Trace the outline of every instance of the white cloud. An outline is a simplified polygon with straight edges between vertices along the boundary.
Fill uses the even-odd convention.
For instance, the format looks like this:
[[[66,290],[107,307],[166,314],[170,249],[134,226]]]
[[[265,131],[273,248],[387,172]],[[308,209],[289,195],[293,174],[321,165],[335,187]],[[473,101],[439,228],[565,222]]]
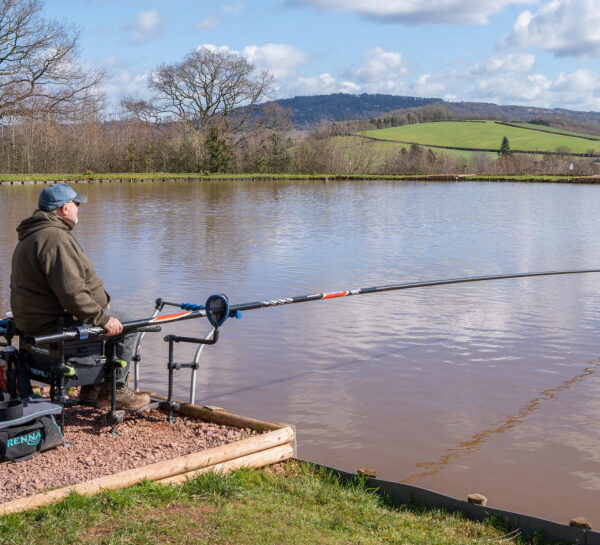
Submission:
[[[354,77],[360,81],[370,85],[379,81],[386,81],[386,84],[399,78],[407,73],[407,69],[404,62],[402,54],[397,52],[389,52],[384,50],[380,47],[376,47],[366,51],[363,55],[361,67],[354,71]]]
[[[384,1],[364,0],[288,0],[286,4],[294,6],[310,6],[323,11],[354,12],[364,17],[382,22],[391,22],[413,24],[486,24],[490,15],[500,12],[508,6],[517,4],[521,5],[535,3],[535,0],[497,0],[493,1],[469,0],[430,0],[426,2],[419,0],[388,0]]]
[[[324,73],[314,76],[300,76],[296,78],[283,88],[284,96],[306,95],[327,94],[342,92],[351,94],[360,92],[361,88],[356,83],[349,81],[340,81],[334,76],[328,73]]]
[[[238,2],[231,4],[227,4],[222,7],[220,13],[216,15],[203,19],[195,24],[195,30],[200,31],[210,30],[211,29],[222,25],[226,16],[234,15],[238,13],[243,9],[244,5],[242,2]]]
[[[568,74],[561,73],[553,83],[551,90],[554,96],[560,97],[560,102],[563,107],[570,108],[600,110],[600,74],[596,72],[586,69],[579,69],[572,73]]]
[[[241,11],[243,7],[243,3],[241,2],[236,2],[236,3],[224,5],[222,9],[224,13],[230,13],[235,14]]]
[[[531,70],[535,63],[535,55],[524,53],[512,53],[505,55],[497,55],[489,58],[477,64],[472,72],[475,74],[485,74],[501,72],[527,72]]]
[[[447,84],[440,80],[438,80],[430,74],[422,74],[417,79],[410,87],[409,91],[411,95],[422,97],[443,97],[447,88]]]
[[[253,45],[248,46],[243,49],[242,54],[245,57],[258,68],[263,70],[267,70],[274,75],[276,79],[281,79],[292,75],[294,68],[307,62],[307,55],[297,48],[291,45],[269,43],[261,46]]]
[[[519,59],[507,57],[493,57],[478,63],[475,67],[433,75],[420,76],[410,86],[410,93],[419,96],[438,96],[447,100],[477,101],[551,108],[559,107],[578,110],[600,110],[600,73],[587,69],[582,69],[569,73],[561,73],[553,80],[543,73],[531,72],[536,59]]]
[[[552,83],[544,74],[533,74],[525,75],[513,73],[500,74],[484,78],[476,82],[471,94],[479,100],[494,102],[495,103],[537,105],[541,106],[548,105],[548,92],[551,87]]]
[[[158,9],[143,11],[139,13],[135,23],[125,23],[121,27],[128,32],[130,43],[138,45],[146,43],[158,37],[163,33],[162,27],[163,17]]]
[[[118,111],[120,102],[123,98],[130,97],[134,97],[137,99],[149,99],[151,95],[147,85],[149,74],[146,72],[137,72],[126,70],[117,73],[103,86],[102,90],[107,96],[109,101],[110,109]]]
[[[598,0],[552,0],[544,5],[536,12],[525,11],[520,14],[514,25],[511,33],[501,43],[506,46],[521,47],[535,47],[552,51],[561,56],[600,57],[600,12]]]
[[[280,78],[276,72],[279,93],[283,96],[290,96],[304,94],[324,94],[341,92],[346,93],[378,93],[401,94],[405,93],[407,89],[404,78],[408,71],[405,61],[401,53],[386,51],[380,47],[375,47],[364,52],[359,68],[343,70],[337,75],[328,73],[306,76],[294,76],[293,68],[300,64],[307,62],[307,56],[300,51],[298,57],[303,63],[291,64],[289,58],[290,68]]]
[[[570,109],[587,111],[592,110],[596,111],[600,110],[600,73],[586,69],[581,69],[570,73],[561,73],[553,80],[542,74],[529,74],[525,76],[514,73],[510,74],[503,74],[476,81],[469,93],[471,100],[488,100],[492,102],[503,104],[514,104],[553,108],[557,107]]]
[[[197,23],[196,24],[194,28],[198,31],[208,30],[217,27],[219,23],[218,19],[214,17],[210,18],[207,18],[202,20]]]
[[[299,49],[291,45],[270,43],[262,45],[251,45],[247,46],[241,51],[231,49],[227,46],[219,46],[209,43],[205,43],[198,46],[197,49],[205,48],[215,52],[228,53],[242,56],[254,65],[260,70],[267,70],[278,79],[293,78],[295,73],[293,69],[307,62],[307,55]]]
[[[200,44],[196,49],[206,48],[207,49],[214,52],[228,53],[239,54],[239,52],[231,49],[227,46],[217,46],[213,44],[207,43],[203,43],[205,44]]]

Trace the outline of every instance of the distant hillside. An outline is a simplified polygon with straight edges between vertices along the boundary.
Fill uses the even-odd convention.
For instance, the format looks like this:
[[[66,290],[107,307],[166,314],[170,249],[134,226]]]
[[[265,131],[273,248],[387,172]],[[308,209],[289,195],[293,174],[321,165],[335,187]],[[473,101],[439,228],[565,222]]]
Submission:
[[[292,123],[298,127],[315,125],[323,121],[343,121],[369,119],[394,110],[419,107],[443,101],[436,98],[424,98],[377,94],[368,94],[354,95],[339,93],[328,95],[302,96],[289,99],[283,99],[276,101],[282,106],[293,111]]]
[[[569,119],[581,124],[591,124],[600,128],[600,113],[570,110],[558,108],[554,109],[509,105],[503,106],[491,103],[467,102],[448,102],[438,98],[425,98],[378,94],[367,94],[355,95],[339,93],[327,95],[303,96],[275,101],[293,112],[292,122],[295,127],[308,127],[316,125],[322,121],[344,121],[373,119],[393,111],[421,107],[432,104],[442,104],[459,118],[484,119],[492,119],[527,122],[536,119],[554,120]]]

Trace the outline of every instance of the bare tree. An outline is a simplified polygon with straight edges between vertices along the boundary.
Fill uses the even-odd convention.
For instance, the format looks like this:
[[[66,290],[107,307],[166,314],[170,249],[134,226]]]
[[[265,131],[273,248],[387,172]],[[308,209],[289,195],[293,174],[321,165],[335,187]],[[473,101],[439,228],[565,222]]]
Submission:
[[[0,0],[0,118],[15,117],[26,117],[31,118],[51,116],[60,119],[81,119],[97,113],[103,102],[99,87],[106,77],[104,73],[85,69],[77,59],[77,48],[78,34],[73,28],[43,19],[40,14],[43,5],[41,0]]]
[[[128,97],[121,100],[122,113],[130,120],[136,120],[148,124],[152,124],[160,128],[163,116],[155,105],[148,101],[131,97]]]
[[[161,65],[150,76],[149,85],[155,96],[150,102],[130,100],[124,101],[123,105],[131,113],[145,119],[155,118],[161,116],[190,123],[200,130],[207,131],[215,127],[223,134],[231,135],[239,132],[248,120],[255,107],[269,95],[273,82],[273,77],[266,71],[258,72],[254,66],[244,58],[233,53],[218,51],[203,47],[189,53],[181,62]]]

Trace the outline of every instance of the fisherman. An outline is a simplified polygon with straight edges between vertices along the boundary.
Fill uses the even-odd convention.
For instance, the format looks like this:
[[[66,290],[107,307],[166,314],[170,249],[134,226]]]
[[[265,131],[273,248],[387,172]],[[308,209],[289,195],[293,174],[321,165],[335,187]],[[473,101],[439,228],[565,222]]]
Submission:
[[[26,334],[32,336],[56,332],[60,319],[65,326],[87,324],[104,328],[114,349],[116,358],[126,362],[124,367],[117,370],[117,386],[116,403],[118,408],[136,410],[149,403],[151,398],[146,394],[136,393],[126,385],[137,333],[122,335],[123,327],[121,322],[128,320],[125,314],[110,308],[110,298],[90,259],[86,255],[71,232],[78,222],[79,206],[87,201],[87,197],[78,194],[67,184],[54,184],[44,188],[39,196],[38,207],[30,217],[22,221],[17,229],[19,241],[15,249],[12,260],[11,289],[11,308],[17,327]],[[103,384],[83,386],[80,393],[80,400],[104,409],[110,405],[111,395],[110,381]]]

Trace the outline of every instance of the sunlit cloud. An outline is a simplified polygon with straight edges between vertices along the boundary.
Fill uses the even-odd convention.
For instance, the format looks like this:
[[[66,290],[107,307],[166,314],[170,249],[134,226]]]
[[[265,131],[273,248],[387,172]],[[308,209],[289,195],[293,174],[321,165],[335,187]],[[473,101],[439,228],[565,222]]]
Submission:
[[[535,3],[535,0],[497,0],[493,2],[483,2],[479,0],[432,0],[425,2],[414,0],[390,0],[384,1],[362,0],[287,0],[286,5],[300,7],[312,7],[322,11],[352,12],[369,19],[385,23],[428,24],[486,24],[491,15],[501,12],[508,6],[530,4]]]
[[[292,75],[295,68],[306,63],[308,56],[299,49],[291,45],[269,43],[261,46],[253,45],[245,47],[241,52],[243,56],[260,69],[267,70],[271,73],[278,79],[286,78]]]
[[[505,55],[496,55],[478,63],[476,65],[472,72],[474,74],[487,74],[501,72],[527,72],[531,70],[535,63],[535,55],[526,53],[512,53]]]
[[[127,32],[129,39],[129,43],[137,45],[144,44],[157,38],[163,34],[162,21],[163,23],[163,17],[158,9],[153,9],[140,12],[134,23],[124,23],[121,27]]]
[[[226,24],[228,17],[238,14],[244,7],[243,2],[238,2],[222,6],[220,12],[214,15],[203,19],[199,21],[193,26],[196,31],[206,31]]]
[[[502,46],[521,48],[532,47],[552,51],[559,56],[600,57],[600,10],[597,0],[553,0],[540,7],[537,12],[523,11],[516,20],[511,33],[500,42]]]
[[[214,28],[218,26],[219,22],[217,18],[211,17],[213,18],[207,18],[202,20],[197,23],[196,24],[194,28],[199,31],[208,30]]]

